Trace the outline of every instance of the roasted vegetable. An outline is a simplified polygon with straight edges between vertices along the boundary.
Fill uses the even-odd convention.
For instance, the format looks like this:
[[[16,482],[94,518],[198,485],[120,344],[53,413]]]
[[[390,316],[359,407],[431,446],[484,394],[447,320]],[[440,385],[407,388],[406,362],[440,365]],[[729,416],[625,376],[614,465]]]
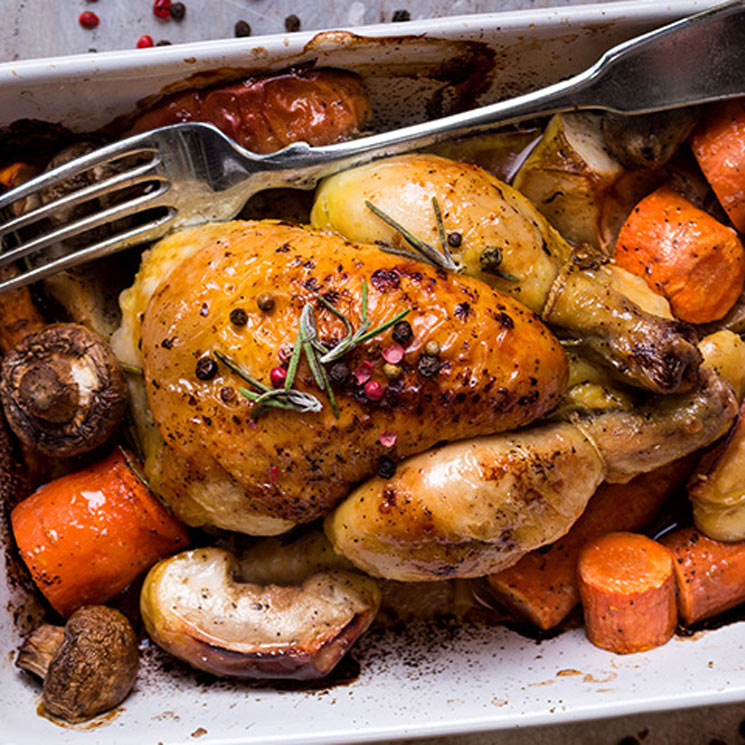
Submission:
[[[535,316],[512,299],[474,279],[436,271],[421,263],[391,256],[370,246],[356,246],[335,236],[281,224],[237,222],[207,226],[174,234],[152,249],[124,303],[127,326],[121,331],[135,351],[141,341],[149,403],[164,441],[149,457],[145,472],[152,486],[189,525],[211,524],[254,534],[284,533],[294,521],[306,522],[327,513],[357,482],[374,474],[382,457],[398,458],[426,450],[442,438],[458,439],[522,426],[555,407],[566,382],[566,358],[558,342]],[[294,375],[294,389],[317,396],[319,412],[290,411],[259,407],[238,392],[255,386],[245,380],[246,373],[268,386],[283,344],[295,344],[306,303],[310,303],[317,323],[318,344],[334,347],[347,335],[343,321],[318,298],[330,299],[356,330],[362,320],[363,286],[367,287],[368,321],[372,329],[406,311],[412,339],[398,349],[401,372],[389,381],[384,375],[384,349],[395,344],[392,328],[348,350],[343,359],[346,374],[333,380],[337,419],[327,392],[320,389],[304,355]],[[261,310],[257,299],[270,293],[272,310]],[[231,360],[243,371],[243,378],[220,358]],[[436,357],[426,351],[429,343],[439,345]],[[206,364],[202,378],[196,364]]]
[[[552,545],[529,553],[516,564],[498,573],[489,576],[489,585],[499,601],[528,622],[544,630],[557,626],[569,613],[579,601],[577,582],[577,564],[580,551],[586,543],[612,531],[640,531],[656,516],[668,497],[682,487],[695,462],[695,456],[690,456],[647,473],[641,474],[625,484],[602,484],[590,500],[584,512],[568,532]]]
[[[132,688],[137,674],[139,659],[136,636],[129,622],[121,612],[105,606],[85,606],[74,613],[63,628],[46,624],[39,627],[26,639],[20,649],[16,665],[43,678],[43,705],[47,712],[71,723],[79,723],[116,706],[124,700]]]
[[[602,134],[600,115],[585,113],[563,113],[552,117],[541,140],[517,172],[513,185],[532,202],[564,238],[575,244],[586,242],[601,247],[602,221],[604,205],[615,183],[624,172],[622,165],[609,153]]]
[[[0,364],[0,396],[7,419],[15,434],[29,447],[49,456],[68,457],[91,451],[109,439],[122,422],[126,407],[126,388],[123,374],[118,362],[105,340],[90,330],[74,324],[55,324],[27,336],[9,352]]]
[[[49,483],[15,506],[11,513],[11,526],[19,552],[38,588],[54,609],[65,617],[85,604],[104,602],[117,593],[160,558],[186,546],[189,540],[183,526],[169,514],[132,469],[122,450],[116,450],[110,457],[92,467]]]
[[[719,222],[668,187],[661,187],[641,201],[630,214],[620,232],[614,251],[616,264],[645,279],[650,288],[667,298],[676,317],[684,321],[700,324],[718,320],[725,316],[741,294],[745,277],[745,251],[735,231]]]
[[[627,532],[613,532],[587,543],[580,553],[577,571],[580,597],[583,608],[586,636],[596,646],[620,654],[641,652],[664,644],[673,636],[677,623],[677,614],[672,552],[664,546],[643,535]]]
[[[311,218],[315,226],[333,229],[350,239],[383,244],[399,251],[408,245],[400,230],[379,216],[381,211],[418,239],[434,247],[441,244],[440,230],[433,199],[437,202],[455,267],[514,296],[563,334],[577,338],[583,348],[612,367],[616,375],[630,383],[663,394],[691,388],[699,361],[691,330],[676,322],[650,315],[617,291],[614,279],[590,249],[575,252],[520,193],[478,168],[430,155],[410,155],[380,161],[332,176],[319,186]]]
[[[745,99],[741,98],[709,106],[691,139],[691,146],[695,156],[703,172],[735,227],[741,232],[745,232],[745,197],[742,186],[745,169]]]
[[[161,647],[193,666],[217,675],[257,678],[287,678],[306,680],[326,676],[372,622],[379,604],[379,592],[373,580],[357,574],[329,571],[312,575],[299,586],[262,586],[241,582],[236,576],[237,564],[233,555],[221,549],[205,548],[182,553],[160,562],[149,573],[141,591],[141,613],[147,632]]]
[[[305,141],[312,145],[327,144],[359,132],[370,116],[370,105],[364,86],[359,77],[349,72],[331,69],[299,69],[245,80],[230,85],[172,94],[136,120],[130,132],[135,133],[182,122],[199,121],[211,123],[248,150],[261,153],[272,152],[297,141]]]

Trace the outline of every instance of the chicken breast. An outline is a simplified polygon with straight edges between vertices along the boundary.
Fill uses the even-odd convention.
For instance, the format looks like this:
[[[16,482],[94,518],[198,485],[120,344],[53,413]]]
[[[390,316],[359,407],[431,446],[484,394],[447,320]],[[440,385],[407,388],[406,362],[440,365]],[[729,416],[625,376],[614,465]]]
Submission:
[[[455,440],[519,428],[553,409],[566,386],[567,364],[562,347],[535,315],[514,300],[476,279],[451,274],[325,233],[274,222],[234,222],[199,227],[174,234],[154,246],[124,303],[130,346],[141,346],[149,405],[162,439],[145,466],[153,489],[190,525],[210,524],[229,529],[268,534],[325,515],[358,482],[376,473],[382,455],[396,460],[428,449],[441,440]],[[320,341],[330,348],[347,334],[343,321],[319,302],[321,295],[359,328],[364,281],[368,289],[368,314],[372,329],[406,309],[412,332],[397,377],[387,379],[381,351],[393,344],[391,329],[360,344],[342,360],[352,374],[334,387],[339,412],[336,419],[327,395],[318,389],[305,358],[300,362],[292,388],[317,396],[324,406],[318,413],[266,408],[259,412],[237,389],[250,386],[217,358],[221,352],[252,376],[269,385],[270,371],[279,365],[279,346],[295,342],[304,305],[312,302]],[[419,362],[429,341],[439,345],[435,368],[424,369]],[[377,382],[384,394],[376,399],[361,383]],[[269,293],[274,307],[261,311],[256,298]],[[163,269],[159,284],[154,281],[158,265]],[[197,374],[198,363],[211,374]]]

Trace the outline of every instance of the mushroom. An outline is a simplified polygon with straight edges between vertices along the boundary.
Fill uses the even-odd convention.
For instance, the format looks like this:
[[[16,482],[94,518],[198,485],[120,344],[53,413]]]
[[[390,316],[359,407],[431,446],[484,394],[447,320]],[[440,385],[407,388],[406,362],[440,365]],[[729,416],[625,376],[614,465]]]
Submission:
[[[120,612],[104,605],[82,607],[70,617],[64,628],[48,624],[40,625],[22,644],[15,665],[43,678],[43,706],[49,713],[71,723],[84,721],[121,703],[131,690],[135,680],[139,661],[136,636],[127,618]]]
[[[126,410],[126,385],[120,365],[105,340],[85,327],[73,324],[55,324],[27,336],[6,355],[0,367],[0,397],[10,427],[26,445],[48,456],[69,457],[90,451],[108,439],[120,424]]]
[[[379,606],[380,596],[375,580],[351,572],[325,571],[311,575],[299,586],[257,585],[237,581],[238,564],[233,554],[220,548],[204,548],[183,552],[160,562],[151,569],[142,588],[140,607],[146,630],[159,646],[192,666],[217,675],[249,678],[309,680],[326,676],[372,622]]]
[[[697,108],[685,108],[642,115],[628,116],[612,113],[603,114],[602,129],[608,149],[621,163],[630,168],[655,168],[666,164],[685,141],[697,123],[700,113]]]

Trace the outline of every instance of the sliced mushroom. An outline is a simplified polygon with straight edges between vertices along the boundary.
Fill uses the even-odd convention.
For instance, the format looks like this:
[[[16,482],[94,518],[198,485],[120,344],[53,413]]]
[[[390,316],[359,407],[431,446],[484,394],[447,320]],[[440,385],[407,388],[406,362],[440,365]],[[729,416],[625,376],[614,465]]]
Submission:
[[[71,723],[84,721],[121,703],[131,690],[135,680],[139,661],[136,636],[129,622],[121,612],[105,606],[85,606],[72,615],[64,628],[45,624],[36,629],[24,642],[19,652],[16,665],[43,678],[43,705],[49,713]]]
[[[55,324],[26,337],[7,354],[0,367],[0,396],[10,427],[25,444],[46,455],[60,457],[69,457],[90,451],[108,439],[120,424],[126,409],[126,384],[119,364],[105,340],[90,330],[76,324]]]
[[[308,680],[323,677],[331,671],[360,635],[369,627],[379,606],[379,591],[374,581],[361,575],[338,571],[326,571],[312,575],[299,586],[257,585],[236,581],[237,561],[231,553],[216,547],[184,552],[160,562],[149,572],[142,589],[141,610],[145,627],[154,641],[167,651],[195,667],[217,675],[255,678]]]

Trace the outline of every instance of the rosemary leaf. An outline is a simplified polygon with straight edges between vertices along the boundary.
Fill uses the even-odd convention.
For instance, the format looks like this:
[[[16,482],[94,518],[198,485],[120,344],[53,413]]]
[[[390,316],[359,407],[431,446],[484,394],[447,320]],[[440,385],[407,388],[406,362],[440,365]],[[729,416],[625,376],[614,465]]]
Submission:
[[[316,383],[320,390],[324,390],[323,370],[318,358],[316,350],[312,342],[317,341],[317,328],[312,304],[308,302],[303,309],[300,320],[300,329],[304,336],[302,346],[312,374]]]
[[[442,250],[442,252],[445,256],[448,262],[455,268],[455,263],[449,250],[448,246],[441,212],[438,201],[436,197],[432,197],[432,203],[435,214],[439,232]]]
[[[214,351],[214,356],[241,378],[262,392],[266,392],[272,390],[271,387],[254,378],[230,358],[218,351]]]
[[[382,251],[390,254],[399,256],[416,261],[421,261],[421,256],[409,250],[383,244],[378,244],[378,248]]]
[[[365,204],[373,213],[402,235],[407,242],[420,254],[422,258],[433,266],[440,268],[450,269],[454,268],[443,255],[431,246],[417,238],[405,228],[388,215],[383,212],[370,201],[366,200]]]
[[[383,332],[405,317],[410,312],[410,308],[400,312],[386,322],[362,335],[356,339],[356,343],[361,343]]]
[[[120,366],[124,372],[129,374],[141,376],[145,374],[143,368],[124,362],[120,362]]]
[[[299,329],[297,334],[288,366],[287,374],[284,385],[284,390],[290,390],[294,381],[302,352],[302,348],[303,334],[302,329]]]
[[[335,306],[322,296],[319,296],[318,299],[321,304],[341,320],[342,320],[345,326],[347,337],[351,337],[354,332],[352,324],[346,316],[338,310]]]
[[[520,283],[520,279],[516,276],[498,269],[496,269],[491,272],[497,276],[507,281]]]

